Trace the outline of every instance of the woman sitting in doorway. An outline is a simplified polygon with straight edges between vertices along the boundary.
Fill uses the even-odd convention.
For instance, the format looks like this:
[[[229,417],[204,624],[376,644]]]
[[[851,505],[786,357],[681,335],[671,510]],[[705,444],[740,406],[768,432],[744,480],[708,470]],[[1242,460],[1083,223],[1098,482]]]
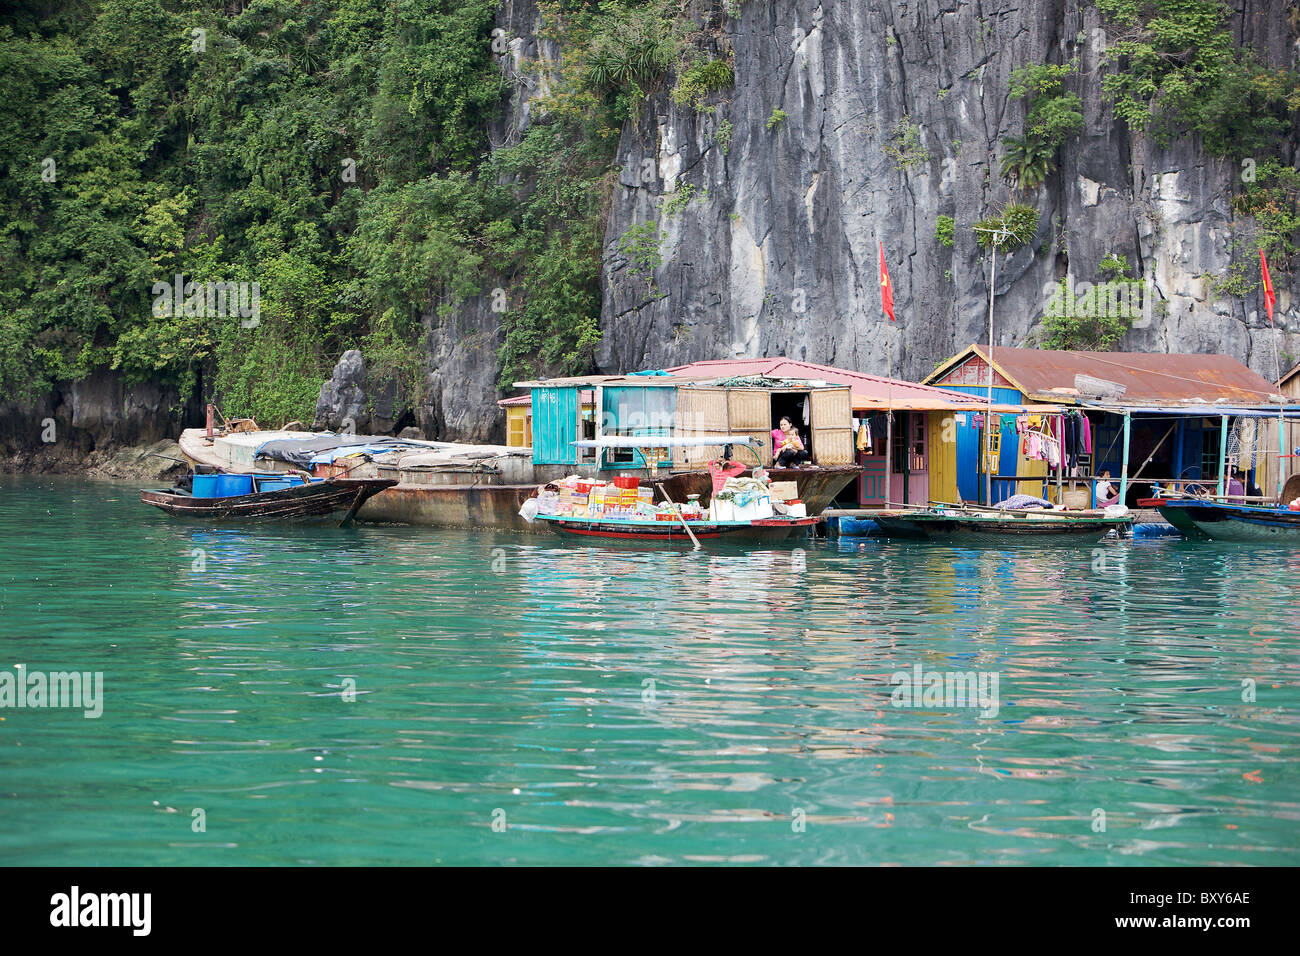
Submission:
[[[790,467],[810,461],[810,457],[800,436],[791,419],[784,415],[779,422],[779,428],[772,430],[774,462],[779,467]]]
[[[1103,470],[1095,480],[1096,492],[1096,507],[1100,508],[1119,503],[1119,492],[1110,481],[1110,470]]]

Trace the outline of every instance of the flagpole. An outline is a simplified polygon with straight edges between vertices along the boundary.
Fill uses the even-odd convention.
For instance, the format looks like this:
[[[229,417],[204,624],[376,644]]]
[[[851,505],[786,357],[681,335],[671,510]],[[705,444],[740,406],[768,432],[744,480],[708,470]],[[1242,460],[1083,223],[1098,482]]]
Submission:
[[[888,508],[892,503],[892,357],[892,339],[890,327],[887,323],[886,330],[887,352],[887,431],[885,473],[885,503]]]
[[[893,422],[892,407],[892,342],[891,327],[894,322],[893,292],[888,277],[882,239],[878,244],[882,311],[888,316],[889,322],[886,327],[887,357],[887,406],[886,457],[884,475],[885,484],[884,495],[886,507],[892,505],[892,426]]]
[[[1262,274],[1265,288],[1265,306],[1270,324],[1271,336],[1275,360],[1275,387],[1281,388],[1281,375],[1278,345],[1278,331],[1273,320],[1273,292],[1264,252],[1261,246],[1260,253]],[[1285,441],[1285,395],[1279,406],[1277,474],[1277,495],[1279,504],[1284,504],[1281,501],[1284,484],[1283,471],[1286,451],[1284,447]]]
[[[1001,242],[1010,235],[1010,231],[1005,226],[998,228],[976,227],[976,230],[992,234],[992,255],[990,280],[989,319],[988,380],[984,449],[986,480],[985,485],[985,505],[992,508],[992,484],[993,464],[991,460],[992,419],[994,324],[994,303],[997,249]]]
[[[1280,505],[1283,492],[1284,482],[1283,474],[1286,450],[1284,446],[1285,440],[1285,397],[1279,405],[1277,475],[1277,496]],[[1278,353],[1278,335],[1276,327],[1270,317],[1276,373],[1275,386],[1280,389],[1281,374]]]

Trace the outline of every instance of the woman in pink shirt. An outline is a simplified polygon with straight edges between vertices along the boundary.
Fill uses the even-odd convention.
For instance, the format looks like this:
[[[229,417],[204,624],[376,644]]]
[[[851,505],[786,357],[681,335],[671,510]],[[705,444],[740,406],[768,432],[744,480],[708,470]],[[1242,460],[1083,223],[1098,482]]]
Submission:
[[[713,494],[721,491],[727,480],[743,473],[746,469],[746,465],[724,458],[709,463],[708,470],[712,479],[712,488]]]
[[[780,427],[772,430],[774,462],[779,467],[791,467],[796,464],[809,462],[810,457],[798,432],[790,418],[782,417],[779,423]]]

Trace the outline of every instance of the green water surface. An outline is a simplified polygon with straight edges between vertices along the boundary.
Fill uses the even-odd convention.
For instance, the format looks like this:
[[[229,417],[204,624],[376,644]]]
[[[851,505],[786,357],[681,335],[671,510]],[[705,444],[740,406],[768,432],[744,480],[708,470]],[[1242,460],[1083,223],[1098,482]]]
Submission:
[[[540,863],[581,864],[1293,864],[1299,861],[1297,742],[1300,699],[1300,551],[1165,540],[973,548],[855,539],[798,542],[768,551],[707,544],[703,552],[571,544],[558,539],[409,527],[211,526],[169,518],[139,503],[133,485],[60,479],[0,478],[0,670],[103,672],[103,716],[91,720],[75,709],[0,709],[0,863],[92,865]],[[891,674],[924,670],[998,675],[998,714],[957,706],[895,707]]]

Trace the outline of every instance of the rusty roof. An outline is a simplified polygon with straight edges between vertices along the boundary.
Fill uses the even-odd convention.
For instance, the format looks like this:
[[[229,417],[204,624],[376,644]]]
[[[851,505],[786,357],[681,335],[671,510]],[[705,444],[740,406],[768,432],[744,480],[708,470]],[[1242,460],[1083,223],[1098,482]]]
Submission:
[[[996,347],[992,365],[1028,399],[1051,401],[1077,401],[1074,375],[1083,374],[1121,385],[1125,390],[1121,399],[1106,403],[1120,405],[1199,405],[1228,404],[1244,406],[1269,405],[1277,387],[1232,357],[1216,354],[1150,353],[1070,351]],[[987,361],[988,346],[972,345],[940,366],[926,381],[940,379],[974,354]]]

